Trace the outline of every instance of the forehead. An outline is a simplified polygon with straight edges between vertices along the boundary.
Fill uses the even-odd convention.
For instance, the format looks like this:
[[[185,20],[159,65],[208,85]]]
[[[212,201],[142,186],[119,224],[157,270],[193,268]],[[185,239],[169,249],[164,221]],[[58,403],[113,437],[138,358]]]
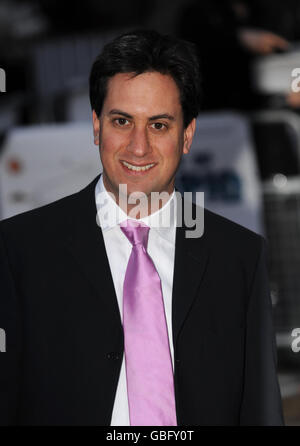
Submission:
[[[119,73],[110,78],[108,82],[107,92],[103,107],[106,112],[108,108],[127,109],[123,111],[155,114],[164,112],[175,113],[181,113],[180,95],[179,90],[173,78],[169,75],[162,74],[158,72],[146,72],[138,75],[131,73]]]

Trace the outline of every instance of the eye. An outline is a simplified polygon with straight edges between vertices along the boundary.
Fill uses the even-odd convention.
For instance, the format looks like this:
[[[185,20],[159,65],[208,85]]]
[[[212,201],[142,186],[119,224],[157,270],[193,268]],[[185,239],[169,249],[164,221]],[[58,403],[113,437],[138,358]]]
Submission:
[[[125,118],[116,118],[114,121],[115,124],[116,122],[116,125],[120,126],[124,126],[128,125],[129,121]]]
[[[153,129],[154,128],[156,130],[161,130],[166,128],[168,127],[164,124],[160,122],[156,122],[151,125]]]

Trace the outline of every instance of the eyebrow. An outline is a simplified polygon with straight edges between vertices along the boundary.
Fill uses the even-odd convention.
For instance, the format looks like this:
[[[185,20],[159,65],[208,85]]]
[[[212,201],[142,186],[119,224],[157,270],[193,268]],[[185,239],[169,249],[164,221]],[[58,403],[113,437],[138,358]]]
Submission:
[[[160,114],[152,116],[147,119],[150,121],[152,121],[160,119],[167,119],[171,121],[175,121],[175,117],[167,113],[162,113],[164,114]],[[111,111],[110,109],[109,115],[120,115],[125,117],[129,119],[133,119],[133,116],[123,111],[116,109],[112,109]]]

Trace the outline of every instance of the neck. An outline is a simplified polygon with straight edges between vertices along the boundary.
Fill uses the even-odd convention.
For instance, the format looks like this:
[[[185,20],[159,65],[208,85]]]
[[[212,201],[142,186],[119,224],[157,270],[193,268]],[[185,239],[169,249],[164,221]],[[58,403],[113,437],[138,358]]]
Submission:
[[[130,196],[122,196],[118,195],[118,200],[114,194],[115,200],[119,207],[131,218],[138,219],[146,217],[151,215],[160,210],[170,199],[172,194],[164,191],[160,193],[151,193],[147,195],[145,194],[142,195],[137,193],[130,194]]]
[[[173,193],[174,186],[171,192],[165,191],[158,192],[152,191],[148,194],[140,192],[133,192],[128,195],[127,192],[127,185],[119,185],[119,190],[115,191],[110,188],[106,185],[105,177],[103,177],[103,183],[106,190],[114,200],[116,203],[130,218],[139,219],[149,216],[158,211],[169,201]]]

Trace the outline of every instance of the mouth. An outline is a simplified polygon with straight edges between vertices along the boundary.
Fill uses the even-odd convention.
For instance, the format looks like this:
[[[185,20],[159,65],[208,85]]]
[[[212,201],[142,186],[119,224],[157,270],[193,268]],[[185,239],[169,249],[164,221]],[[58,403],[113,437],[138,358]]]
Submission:
[[[128,173],[135,174],[144,174],[152,169],[156,165],[155,163],[151,163],[142,165],[135,165],[127,162],[123,160],[121,160],[121,163],[123,167]]]

